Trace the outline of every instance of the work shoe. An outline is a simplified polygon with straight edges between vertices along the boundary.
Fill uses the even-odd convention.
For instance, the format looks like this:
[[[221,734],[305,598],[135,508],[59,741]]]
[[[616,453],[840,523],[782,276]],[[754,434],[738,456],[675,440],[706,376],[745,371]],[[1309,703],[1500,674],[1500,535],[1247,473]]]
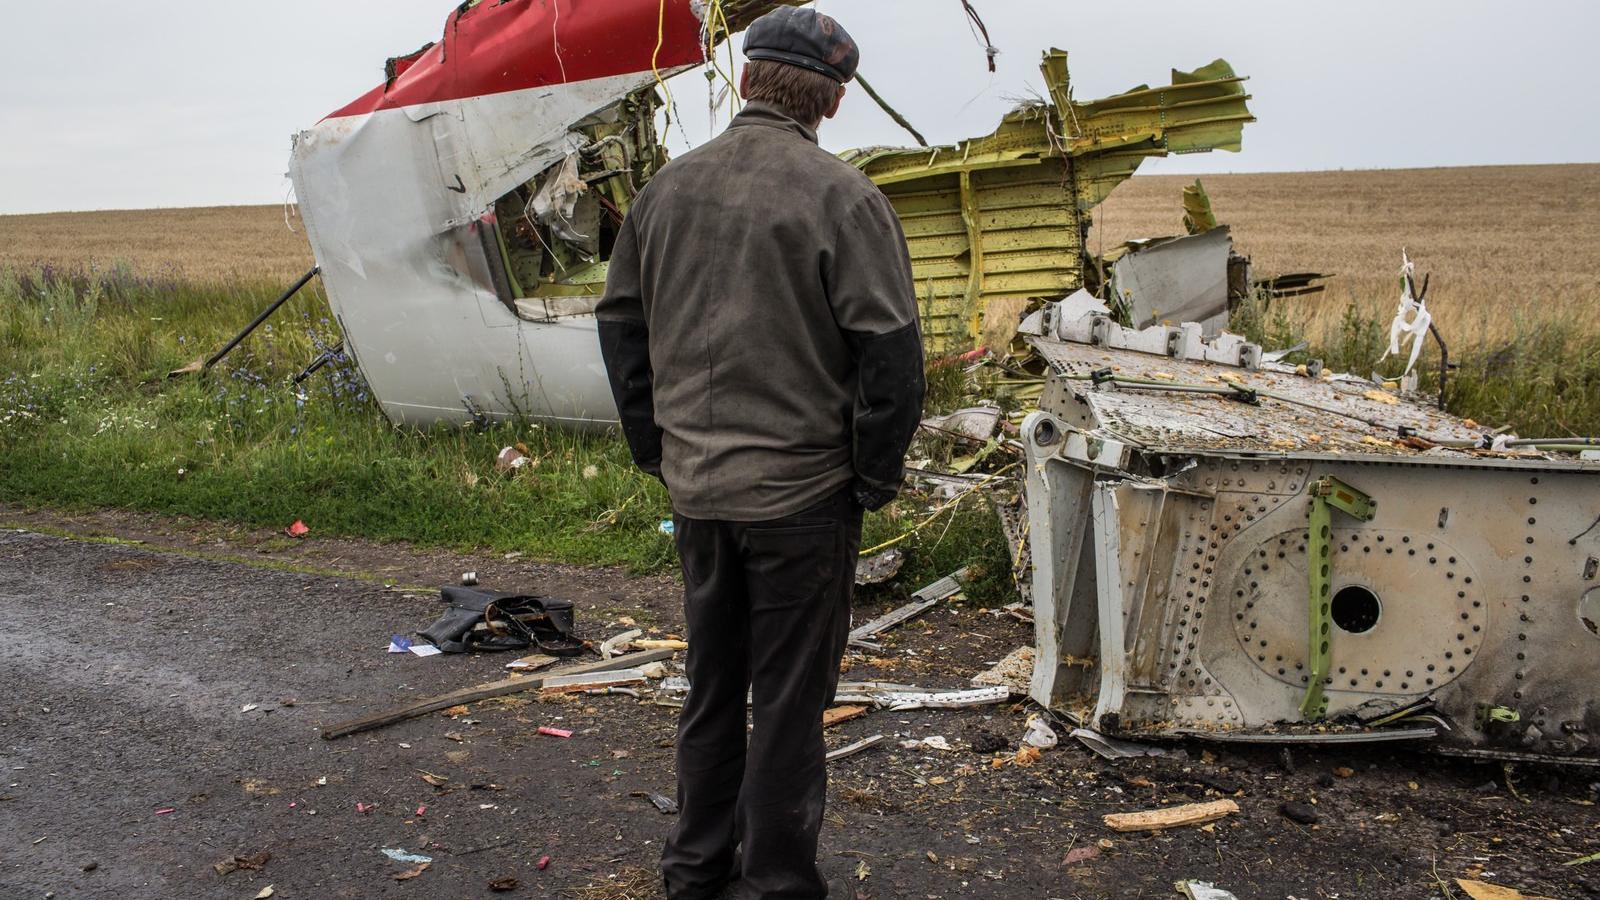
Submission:
[[[846,878],[833,878],[828,880],[828,889],[827,900],[857,900],[858,896],[856,889],[856,883],[854,879]]]

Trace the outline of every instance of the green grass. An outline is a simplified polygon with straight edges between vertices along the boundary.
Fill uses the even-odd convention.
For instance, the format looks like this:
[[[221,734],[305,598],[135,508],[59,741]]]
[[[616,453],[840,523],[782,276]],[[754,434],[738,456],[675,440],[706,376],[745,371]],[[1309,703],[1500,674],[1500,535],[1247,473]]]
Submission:
[[[61,508],[109,507],[181,515],[281,529],[300,518],[318,535],[339,535],[495,552],[518,550],[540,560],[661,571],[676,565],[671,539],[658,530],[671,511],[664,488],[632,467],[625,445],[616,436],[575,434],[528,423],[502,424],[481,430],[441,428],[425,432],[393,426],[383,417],[355,368],[342,357],[294,390],[289,381],[338,338],[321,294],[311,289],[288,305],[205,378],[166,379],[166,373],[220,346],[281,290],[280,284],[210,285],[135,276],[128,272],[0,271],[0,499]],[[911,556],[900,583],[912,589],[969,563],[977,570],[974,598],[1004,594],[1007,556],[994,516],[976,497],[906,542]],[[902,533],[925,515],[927,503],[906,497],[868,520],[864,542],[869,546]],[[537,465],[510,475],[495,472],[494,461],[501,447],[524,445]]]

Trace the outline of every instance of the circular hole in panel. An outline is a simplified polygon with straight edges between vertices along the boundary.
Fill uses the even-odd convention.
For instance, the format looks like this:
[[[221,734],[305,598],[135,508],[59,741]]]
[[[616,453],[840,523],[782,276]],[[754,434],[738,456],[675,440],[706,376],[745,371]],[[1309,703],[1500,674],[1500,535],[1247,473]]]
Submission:
[[[1332,602],[1331,616],[1335,625],[1349,633],[1364,633],[1371,630],[1377,623],[1381,614],[1381,604],[1377,595],[1367,587],[1359,585],[1350,585],[1339,590],[1334,596]]]

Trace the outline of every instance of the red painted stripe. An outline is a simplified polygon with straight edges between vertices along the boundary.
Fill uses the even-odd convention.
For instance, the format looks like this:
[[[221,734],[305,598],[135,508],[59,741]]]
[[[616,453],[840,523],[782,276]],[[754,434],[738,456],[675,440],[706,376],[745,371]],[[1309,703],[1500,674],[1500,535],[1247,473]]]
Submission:
[[[658,21],[665,2],[665,37],[657,62],[662,69],[701,62],[700,23],[690,10],[689,0],[484,0],[479,5],[448,18],[443,39],[402,72],[391,85],[380,86],[328,117],[333,118],[363,115],[382,110],[649,71],[658,36]]]

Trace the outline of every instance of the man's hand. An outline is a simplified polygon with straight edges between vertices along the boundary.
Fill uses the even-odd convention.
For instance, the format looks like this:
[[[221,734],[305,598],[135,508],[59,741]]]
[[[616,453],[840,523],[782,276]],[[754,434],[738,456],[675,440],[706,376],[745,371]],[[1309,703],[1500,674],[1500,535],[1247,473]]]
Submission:
[[[851,485],[852,496],[856,504],[868,511],[875,511],[885,506],[896,498],[898,494],[898,489],[891,489],[874,487],[862,481],[858,480]]]

